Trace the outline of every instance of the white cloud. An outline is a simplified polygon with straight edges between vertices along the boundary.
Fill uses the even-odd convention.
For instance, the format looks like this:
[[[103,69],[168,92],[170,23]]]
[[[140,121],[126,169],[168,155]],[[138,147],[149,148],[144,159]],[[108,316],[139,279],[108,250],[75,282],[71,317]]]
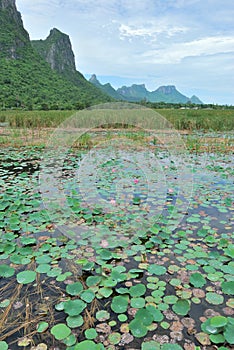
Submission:
[[[189,29],[184,26],[176,26],[166,25],[162,23],[160,23],[156,24],[157,21],[152,22],[154,23],[150,22],[146,23],[144,26],[140,25],[131,25],[121,24],[119,30],[121,39],[127,38],[144,37],[154,38],[155,39],[158,35],[163,34],[167,37],[171,37],[177,34],[185,33],[185,32]]]
[[[173,44],[169,47],[156,50],[150,50],[142,54],[145,63],[166,64],[172,64],[181,62],[184,58],[189,57],[193,57],[205,55],[213,55],[221,53],[227,53],[234,52],[234,37],[230,36],[216,36],[212,37],[208,37],[192,41]]]

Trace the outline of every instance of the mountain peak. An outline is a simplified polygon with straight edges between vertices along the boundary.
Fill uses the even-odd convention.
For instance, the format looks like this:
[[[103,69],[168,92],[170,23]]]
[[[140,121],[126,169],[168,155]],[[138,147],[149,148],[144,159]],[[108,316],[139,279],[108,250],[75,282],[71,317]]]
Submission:
[[[167,95],[174,93],[176,91],[176,87],[173,85],[168,85],[166,86],[161,86],[155,91],[158,91],[160,93],[167,94],[165,95],[169,94]]]
[[[71,72],[72,71],[76,72],[75,57],[72,48],[71,42],[69,36],[56,28],[52,28],[49,35],[45,40],[35,40],[31,42],[33,46],[44,59],[48,62],[52,69],[58,71],[59,73],[63,73],[67,71]]]

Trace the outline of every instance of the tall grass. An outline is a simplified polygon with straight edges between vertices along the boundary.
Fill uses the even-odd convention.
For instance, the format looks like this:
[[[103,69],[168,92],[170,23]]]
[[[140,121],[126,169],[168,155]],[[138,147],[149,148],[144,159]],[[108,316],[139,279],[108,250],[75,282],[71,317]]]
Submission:
[[[208,131],[206,130],[221,131],[229,131],[234,130],[234,110],[206,110],[202,109],[198,110],[161,109],[156,111],[163,116],[170,122],[171,122],[174,127],[179,130],[187,130],[191,131],[196,130],[201,130]]]
[[[195,110],[161,109],[156,111],[165,118],[178,130],[198,130],[229,131],[234,130],[234,110]],[[7,111],[0,111],[0,123],[8,123],[9,126],[13,128],[27,128],[31,129],[52,128],[59,126],[62,122],[74,114],[76,111],[32,111],[11,110]],[[129,123],[126,117],[125,126]],[[92,113],[92,118],[96,118],[95,117]],[[115,113],[114,109],[112,113]],[[109,126],[113,128],[113,125]],[[144,126],[143,122],[142,126]]]

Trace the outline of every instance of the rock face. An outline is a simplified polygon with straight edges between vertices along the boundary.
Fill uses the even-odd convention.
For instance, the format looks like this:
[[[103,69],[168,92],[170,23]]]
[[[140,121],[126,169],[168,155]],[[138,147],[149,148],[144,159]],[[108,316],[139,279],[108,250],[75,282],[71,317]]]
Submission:
[[[50,31],[49,36],[44,40],[38,40],[32,41],[32,45],[38,52],[49,64],[52,69],[60,73],[76,71],[75,58],[72,48],[71,42],[69,36],[55,28]]]
[[[0,0],[0,34],[1,32],[0,41],[0,58],[2,57],[12,59],[22,58],[24,56],[32,50],[28,32],[24,29],[22,20],[20,12],[17,11],[15,0]]]
[[[104,94],[96,87],[86,80],[80,72],[76,71],[74,55],[72,49],[69,37],[56,29],[51,30],[49,37],[44,41],[39,41],[39,47],[38,52],[34,49],[30,41],[29,35],[23,26],[21,15],[17,10],[15,0],[0,0],[0,107],[7,108],[15,107],[48,109],[69,108],[81,108],[102,102],[108,102],[113,100],[110,97]]]

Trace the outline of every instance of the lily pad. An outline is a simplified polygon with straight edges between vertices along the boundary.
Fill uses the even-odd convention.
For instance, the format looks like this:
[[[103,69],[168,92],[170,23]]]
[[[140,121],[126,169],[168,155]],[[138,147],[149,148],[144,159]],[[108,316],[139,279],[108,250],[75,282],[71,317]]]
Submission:
[[[130,287],[129,292],[132,297],[139,297],[145,294],[146,290],[146,289],[145,285],[141,284],[137,284],[137,285]]]
[[[137,338],[141,338],[145,336],[147,334],[148,330],[146,326],[137,319],[133,319],[129,324],[129,328],[131,331],[132,335],[136,337]]]
[[[223,303],[224,299],[225,298],[221,295],[213,292],[208,292],[206,295],[206,300],[211,304],[215,305],[219,305]]]
[[[148,271],[150,274],[154,274],[159,276],[160,275],[164,275],[166,272],[166,268],[163,266],[155,264],[153,264],[149,266]]]
[[[86,302],[85,304],[82,300],[78,300],[78,299],[76,300],[71,300],[64,302],[64,311],[70,316],[76,316],[80,314],[85,308],[86,306]]]
[[[8,344],[4,341],[0,341],[0,350],[7,350],[8,348]]]
[[[40,322],[37,326],[37,332],[40,333],[41,333],[47,330],[49,326],[50,325],[46,322]]]
[[[83,289],[83,286],[81,282],[74,282],[76,283],[68,284],[66,287],[66,292],[71,295],[74,296],[76,296],[80,294]]]
[[[98,334],[94,328],[89,328],[91,329],[87,329],[85,332],[85,335],[86,339],[90,340],[95,339],[98,335]]]
[[[21,284],[26,284],[34,282],[36,278],[36,272],[34,271],[27,270],[25,271],[19,272],[17,275],[17,282]]]
[[[111,305],[111,309],[116,313],[121,313],[121,314],[127,311],[128,303],[128,297],[122,296],[115,296],[112,301]]]
[[[58,340],[62,340],[68,337],[71,333],[71,329],[69,328],[64,324],[58,324],[54,326],[53,326],[51,330],[51,334],[54,335],[55,339]]]
[[[173,310],[176,314],[184,316],[187,315],[190,309],[190,304],[188,300],[184,299],[185,300],[181,299],[177,301],[176,302],[172,307]]]
[[[0,277],[8,278],[13,276],[15,272],[14,268],[11,267],[5,264],[1,264],[0,267]]]
[[[97,346],[96,343],[91,340],[86,340],[79,343],[80,344],[75,345],[74,350],[97,350]]]
[[[206,281],[202,274],[198,273],[194,273],[192,274],[191,274],[190,278],[190,282],[195,288],[199,288],[203,287],[206,283]]]
[[[223,282],[221,285],[221,286],[223,293],[227,294],[228,295],[234,295],[234,281],[229,281],[227,282]]]

